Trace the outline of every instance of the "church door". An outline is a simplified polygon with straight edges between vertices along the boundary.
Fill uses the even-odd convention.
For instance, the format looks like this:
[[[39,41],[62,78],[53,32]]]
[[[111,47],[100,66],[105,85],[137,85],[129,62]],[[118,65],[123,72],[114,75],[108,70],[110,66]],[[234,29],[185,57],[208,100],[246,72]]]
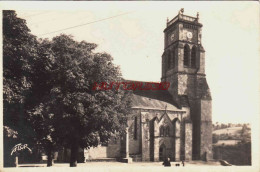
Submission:
[[[166,148],[164,144],[160,146],[159,151],[159,159],[160,161],[164,161],[166,157]]]

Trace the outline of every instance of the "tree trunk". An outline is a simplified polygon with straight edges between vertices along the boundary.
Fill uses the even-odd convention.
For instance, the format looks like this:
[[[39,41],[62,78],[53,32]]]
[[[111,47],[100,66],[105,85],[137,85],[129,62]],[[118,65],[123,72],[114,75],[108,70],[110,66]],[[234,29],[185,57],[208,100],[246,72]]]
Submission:
[[[71,149],[70,163],[70,167],[77,167],[77,160],[78,154],[79,146],[76,140],[73,144],[72,142]]]
[[[49,167],[53,165],[53,160],[52,153],[51,149],[48,149],[47,152],[47,167]]]

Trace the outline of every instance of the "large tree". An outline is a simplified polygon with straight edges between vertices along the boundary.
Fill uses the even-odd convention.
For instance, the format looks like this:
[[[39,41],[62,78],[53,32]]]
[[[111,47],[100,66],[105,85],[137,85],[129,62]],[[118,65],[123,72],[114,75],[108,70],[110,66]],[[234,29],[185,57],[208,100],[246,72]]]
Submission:
[[[30,142],[43,147],[48,155],[48,166],[51,165],[53,151],[62,146],[71,149],[71,159],[70,166],[76,166],[78,149],[96,146],[100,143],[108,141],[111,134],[124,131],[127,116],[130,105],[129,95],[123,90],[114,89],[103,91],[98,91],[92,90],[94,83],[120,81],[121,77],[119,70],[112,62],[112,57],[106,53],[95,53],[96,44],[76,41],[70,36],[64,35],[57,36],[51,40],[38,40],[31,34],[29,29],[26,25],[26,21],[17,17],[15,11],[3,11],[3,72],[4,114],[5,136],[4,145],[9,147],[4,149],[6,156],[11,145],[23,141]],[[10,144],[11,139],[14,143]]]
[[[45,135],[45,141],[51,142],[71,149],[71,155],[70,166],[76,166],[77,162],[77,155],[80,148],[88,148],[92,146],[96,146],[100,143],[107,142],[111,134],[123,131],[126,123],[126,117],[129,112],[130,102],[128,93],[119,89],[114,89],[103,91],[92,90],[94,83],[120,81],[121,79],[119,68],[112,63],[112,57],[106,53],[95,53],[94,51],[97,45],[92,43],[88,43],[84,41],[79,42],[74,40],[71,36],[61,35],[54,38],[50,41],[44,40],[44,47],[48,48],[49,55],[48,56],[51,62],[46,65],[50,72],[50,77],[48,83],[51,83],[50,91],[42,96],[42,102],[30,112],[30,118],[34,126],[38,126],[37,130],[48,131]]]
[[[8,162],[10,155],[11,147],[15,144],[19,142],[29,142],[33,132],[30,127],[26,119],[25,113],[27,109],[27,99],[30,91],[31,85],[31,78],[32,74],[31,72],[33,59],[37,56],[37,42],[36,37],[31,34],[29,29],[26,25],[26,21],[22,19],[17,17],[15,11],[5,10],[3,12],[3,123],[5,127],[5,133],[4,146],[5,150],[4,152],[5,162],[4,160],[5,165],[10,165],[10,162]],[[8,131],[13,131],[18,134],[16,139],[12,139],[8,133]]]
[[[53,88],[55,81],[53,73],[54,69],[55,71],[54,61],[50,47],[50,41],[39,39],[37,45],[37,56],[34,60],[32,66],[33,66],[32,71],[33,75],[31,78],[31,82],[30,95],[27,101],[30,104],[30,108],[28,108],[27,112],[29,116],[28,120],[34,129],[35,133],[36,133],[34,139],[38,147],[45,150],[48,158],[47,162],[47,166],[52,166],[53,154],[59,147],[56,142],[56,140],[52,133],[53,131],[54,120],[52,119],[52,115],[48,108],[50,108],[49,103],[53,98],[48,96],[50,96],[51,89]]]

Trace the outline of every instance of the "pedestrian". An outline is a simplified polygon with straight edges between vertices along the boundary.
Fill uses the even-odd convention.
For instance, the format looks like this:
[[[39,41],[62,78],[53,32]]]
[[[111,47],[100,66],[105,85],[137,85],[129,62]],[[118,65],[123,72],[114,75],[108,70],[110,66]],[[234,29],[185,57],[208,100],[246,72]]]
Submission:
[[[183,159],[182,161],[182,165],[185,166],[184,161]]]
[[[165,167],[169,166],[167,167],[171,166],[170,159],[171,158],[168,158],[164,160],[163,164]]]

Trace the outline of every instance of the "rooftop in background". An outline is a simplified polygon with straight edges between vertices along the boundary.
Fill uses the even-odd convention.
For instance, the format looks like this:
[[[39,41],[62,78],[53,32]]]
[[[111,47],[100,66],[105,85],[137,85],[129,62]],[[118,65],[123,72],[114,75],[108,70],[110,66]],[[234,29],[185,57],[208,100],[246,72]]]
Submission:
[[[242,141],[240,140],[218,140],[218,142],[213,145],[217,146],[226,145],[224,146],[228,145],[235,145],[239,143],[240,142]]]

